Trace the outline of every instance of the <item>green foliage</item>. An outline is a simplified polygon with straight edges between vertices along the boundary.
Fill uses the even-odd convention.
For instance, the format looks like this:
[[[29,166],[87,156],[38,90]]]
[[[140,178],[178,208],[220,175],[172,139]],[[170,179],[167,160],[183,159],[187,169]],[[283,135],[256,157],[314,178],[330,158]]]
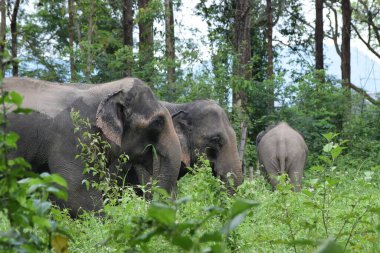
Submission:
[[[66,190],[67,184],[63,178],[56,174],[43,173],[39,175],[30,171],[31,166],[21,157],[10,158],[10,153],[16,150],[19,137],[16,133],[7,131],[7,116],[10,112],[15,113],[28,113],[32,110],[21,107],[23,99],[21,95],[15,92],[3,91],[1,86],[1,92],[0,105],[1,107],[0,120],[1,129],[0,134],[0,215],[2,222],[0,228],[0,251],[15,252],[37,252],[51,248],[51,240],[55,240],[56,236],[67,235],[66,231],[54,220],[48,217],[53,204],[47,199],[51,195],[59,199],[67,200],[67,194]]]
[[[335,142],[338,135],[329,133],[323,136],[327,142],[323,148],[323,154],[319,158],[318,164],[306,171],[306,179],[303,184],[303,190],[299,193],[291,192],[291,185],[287,184],[285,177],[280,178],[280,184],[277,191],[273,193],[267,190],[264,186],[265,182],[264,178],[260,177],[250,182],[245,182],[239,189],[238,196],[245,198],[256,198],[261,204],[256,211],[237,231],[241,235],[240,247],[242,251],[254,248],[257,251],[296,252],[310,252],[315,249],[319,252],[376,252],[380,248],[379,234],[376,227],[379,222],[378,209],[380,205],[377,187],[378,177],[374,177],[375,173],[353,173],[352,169],[341,167],[338,162],[343,153],[345,141]]]
[[[91,132],[91,124],[88,118],[86,119],[81,118],[79,111],[72,110],[70,114],[74,127],[74,133],[78,133],[81,135],[78,139],[78,146],[77,146],[79,153],[75,158],[82,160],[84,164],[83,173],[89,175],[89,178],[84,179],[82,183],[86,185],[87,189],[91,187],[103,192],[103,197],[105,204],[109,201],[119,201],[124,184],[124,179],[121,172],[124,164],[126,164],[129,158],[126,154],[121,154],[116,162],[110,165],[109,162],[109,154],[111,151],[111,145],[106,141],[101,138],[100,132]],[[122,181],[122,185],[118,184]]]
[[[326,79],[326,82],[321,82],[319,78],[321,74],[317,72],[313,72],[304,76],[298,81],[296,85],[287,86],[284,93],[283,105],[289,104],[279,110],[280,118],[286,121],[293,127],[302,133],[304,137],[309,149],[312,153],[319,152],[320,148],[324,142],[322,134],[328,132],[342,132],[343,126],[344,114],[348,105],[345,98],[342,88],[337,87],[337,83],[333,80]]]

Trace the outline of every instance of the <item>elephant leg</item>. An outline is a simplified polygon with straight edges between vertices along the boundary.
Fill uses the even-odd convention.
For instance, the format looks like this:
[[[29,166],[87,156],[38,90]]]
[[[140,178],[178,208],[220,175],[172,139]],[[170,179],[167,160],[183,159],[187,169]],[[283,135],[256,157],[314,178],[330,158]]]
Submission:
[[[299,192],[301,190],[301,186],[302,182],[303,173],[302,169],[297,168],[293,168],[288,172],[291,184],[294,186],[294,191]]]
[[[279,183],[277,178],[279,175],[280,170],[279,167],[279,163],[276,157],[268,157],[268,159],[263,159],[263,163],[264,169],[266,173],[266,177],[269,182],[272,186],[272,189],[275,190],[278,183]]]

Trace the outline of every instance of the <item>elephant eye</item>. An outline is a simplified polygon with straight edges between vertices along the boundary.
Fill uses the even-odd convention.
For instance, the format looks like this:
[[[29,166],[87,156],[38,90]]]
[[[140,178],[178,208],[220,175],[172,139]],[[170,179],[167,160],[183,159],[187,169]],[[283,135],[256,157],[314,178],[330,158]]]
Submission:
[[[213,137],[209,138],[210,145],[215,148],[219,148],[223,146],[223,142],[221,136],[219,135],[214,135],[216,136],[211,136]]]
[[[165,119],[161,116],[159,116],[153,120],[150,124],[149,128],[152,129],[156,130],[160,130],[164,127]]]
[[[158,139],[161,132],[165,125],[165,118],[161,116],[159,116],[152,120],[148,127],[148,137],[152,142],[156,142]]]

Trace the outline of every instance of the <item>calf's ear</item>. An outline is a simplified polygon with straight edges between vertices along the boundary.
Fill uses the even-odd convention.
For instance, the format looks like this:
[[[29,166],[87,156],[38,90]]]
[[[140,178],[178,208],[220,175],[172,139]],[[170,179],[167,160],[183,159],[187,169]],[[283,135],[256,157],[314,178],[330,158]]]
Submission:
[[[121,146],[122,137],[124,129],[125,122],[130,115],[131,114],[130,101],[127,101],[124,90],[119,90],[109,95],[102,101],[98,107],[96,115],[96,126],[100,128],[105,137],[109,140],[115,143],[116,145]]]

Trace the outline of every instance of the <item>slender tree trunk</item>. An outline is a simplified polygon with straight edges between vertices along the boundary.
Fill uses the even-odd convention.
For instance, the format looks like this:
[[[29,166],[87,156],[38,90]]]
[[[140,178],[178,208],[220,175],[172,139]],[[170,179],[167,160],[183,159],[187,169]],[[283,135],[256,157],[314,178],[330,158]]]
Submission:
[[[318,70],[323,70],[324,68],[323,46],[324,33],[323,26],[323,0],[316,0],[315,3],[316,16],[315,31],[315,68]]]
[[[74,21],[73,17],[74,13],[74,5],[73,7],[74,2],[73,1],[75,0],[68,0],[68,11],[69,19],[68,28],[69,38],[70,62],[70,82],[74,82],[75,76],[75,69],[74,50],[74,33],[73,31]]]
[[[94,22],[93,18],[95,5],[95,0],[91,0],[90,3],[89,15],[88,20],[88,25],[87,44],[88,42],[87,48],[88,46],[87,51],[88,55],[87,55],[86,74],[86,79],[89,84],[91,81],[91,74],[93,57],[92,52],[92,38],[94,31]]]
[[[20,0],[16,0],[14,3],[13,10],[10,21],[11,34],[12,42],[11,40],[12,46],[12,75],[16,77],[17,75],[18,77],[18,70],[19,68],[17,58],[18,54],[17,52],[18,50],[17,45],[18,47],[17,38],[18,34],[17,27],[17,19],[20,2]]]
[[[174,95],[175,91],[175,84],[174,86],[175,80],[175,45],[174,28],[173,5],[172,0],[165,0],[165,39],[166,47],[167,69],[167,81],[169,88],[170,96]]]
[[[132,52],[133,44],[133,0],[124,0],[123,9],[123,33],[124,45],[129,47]],[[132,67],[133,61],[131,60],[127,60],[126,65],[127,63],[126,70],[126,76],[132,76]]]
[[[144,79],[146,82],[150,82],[150,76],[152,75],[153,69],[151,66],[151,64],[154,58],[154,51],[153,28],[153,19],[152,14],[149,10],[149,0],[138,0],[139,15],[142,15],[143,12],[146,17],[140,18],[138,23],[139,29],[139,53],[140,69],[144,71],[145,75]]]
[[[251,13],[250,1],[246,0],[236,0],[235,21],[235,26],[234,37],[235,50],[237,54],[237,60],[234,67],[236,75],[246,80],[251,80],[252,74],[252,70],[250,66],[251,54],[251,36],[250,32],[251,24],[251,20],[250,11]],[[244,156],[246,139],[246,135],[247,123],[246,123],[243,115],[243,111],[246,105],[246,94],[244,90],[236,90],[236,88],[233,92],[233,101],[234,107],[241,122],[241,130],[240,145],[239,154],[242,160]]]
[[[3,64],[5,50],[5,46],[6,40],[5,41],[6,29],[6,2],[5,0],[1,0],[0,3],[0,12],[1,16],[0,31],[0,58],[1,76],[4,77],[4,73],[5,67]]]
[[[237,55],[237,61],[235,65],[235,75],[242,77],[246,80],[250,80],[252,75],[251,69],[249,65],[251,57],[251,40],[250,31],[251,25],[250,8],[250,4],[248,0],[236,0],[235,21],[235,29],[234,33],[235,37],[235,48]],[[241,108],[245,104],[246,96],[245,92],[242,90],[235,90],[234,93],[233,103],[237,108]]]
[[[341,55],[341,66],[342,80],[342,84],[346,89],[346,93],[349,103],[351,107],[350,101],[351,97],[350,86],[351,80],[350,57],[350,50],[351,28],[351,14],[352,10],[351,9],[350,0],[342,0],[342,15],[343,21],[342,28],[342,32]]]
[[[267,74],[269,79],[273,79],[274,72],[273,67],[273,17],[272,2],[271,0],[267,0],[266,2],[267,4],[266,8],[267,18],[267,45],[268,61]],[[270,92],[269,97],[268,105],[269,109],[270,112],[274,112],[274,83],[271,82],[269,92]]]

